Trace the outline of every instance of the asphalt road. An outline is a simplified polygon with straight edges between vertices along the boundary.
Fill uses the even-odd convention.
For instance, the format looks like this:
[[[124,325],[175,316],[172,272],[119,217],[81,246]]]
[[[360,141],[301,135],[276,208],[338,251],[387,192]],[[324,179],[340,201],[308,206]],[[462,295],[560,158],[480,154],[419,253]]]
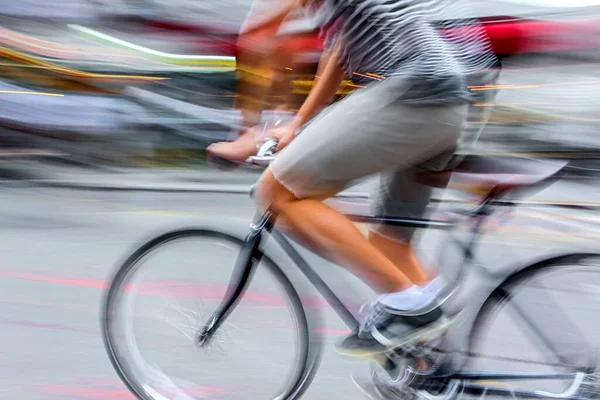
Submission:
[[[253,212],[252,201],[241,195],[104,192],[14,187],[5,186],[0,189],[0,325],[0,397],[28,400],[79,399],[132,399],[114,372],[105,353],[100,335],[99,312],[102,294],[114,269],[135,248],[150,237],[175,227],[216,224],[243,235]],[[196,379],[195,398],[259,398],[276,387],[285,375],[288,357],[293,353],[292,321],[276,288],[264,274],[258,274],[239,312],[234,313],[227,329],[229,341],[219,341],[221,349],[206,353],[196,351],[185,338],[184,325],[198,316],[193,310],[196,293],[208,294],[204,303],[210,305],[222,292],[227,257],[232,255],[228,248],[204,247],[204,253],[193,247],[168,248],[163,257],[151,260],[153,277],[140,287],[146,290],[141,297],[144,306],[138,339],[145,352],[160,366],[180,373],[190,380]],[[598,218],[594,212],[534,209],[516,210],[506,217],[491,220],[477,258],[500,272],[502,266],[553,252],[598,249]],[[325,334],[324,360],[306,399],[362,399],[350,378],[351,373],[365,373],[368,364],[338,357],[331,347],[348,329],[312,290],[301,294],[326,316],[319,330]],[[373,296],[367,286],[346,272],[315,257],[309,257],[324,277],[352,308]],[[486,345],[486,350],[496,354],[509,354],[511,349],[522,355],[529,349],[516,322],[508,319],[501,323]],[[560,183],[537,196],[541,199],[598,202],[600,193],[594,185]],[[440,255],[449,272],[458,265],[449,252],[440,252],[438,234],[428,233],[422,239],[418,250],[428,265],[436,265]],[[597,329],[596,303],[571,301],[576,294],[570,293],[561,304],[570,305],[570,315]],[[584,284],[588,293],[597,293],[600,281],[591,277],[566,285],[578,291]],[[486,368],[501,368],[498,360],[480,360]],[[469,290],[485,288],[481,283],[470,283],[464,284]],[[537,315],[555,315],[541,304]],[[549,319],[553,326],[560,327],[562,322]]]

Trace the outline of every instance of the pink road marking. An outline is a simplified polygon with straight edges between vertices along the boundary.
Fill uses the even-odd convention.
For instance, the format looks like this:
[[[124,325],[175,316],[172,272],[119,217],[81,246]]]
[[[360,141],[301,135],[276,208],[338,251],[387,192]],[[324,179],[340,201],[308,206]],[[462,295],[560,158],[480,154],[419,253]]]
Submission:
[[[75,310],[88,311],[95,311],[98,309],[94,307],[84,306],[73,304],[64,303],[46,302],[34,301],[19,299],[1,299],[0,303],[17,304],[22,304],[35,306],[50,307],[62,308]]]
[[[10,278],[42,282],[50,283],[65,284],[69,285],[105,289],[109,287],[106,281],[100,279],[86,278],[62,278],[39,274],[31,274],[2,272],[0,275]]]
[[[352,331],[345,329],[339,329],[321,328],[317,328],[313,330],[317,333],[331,334],[342,335],[347,335],[352,334]]]
[[[143,295],[180,298],[192,298],[201,295],[203,300],[219,302],[228,289],[228,285],[202,283],[185,281],[164,280],[135,285],[135,292]],[[105,280],[92,278],[50,276],[41,274],[13,272],[0,272],[0,276],[17,279],[39,282],[100,289],[107,289],[109,285]],[[287,308],[287,300],[279,296],[250,290],[245,293],[242,306],[250,305],[244,302],[259,303],[252,305],[256,308],[264,307],[274,309]],[[308,297],[303,299],[307,308],[325,308],[329,305],[325,300],[318,297]],[[132,291],[133,285],[126,285],[125,291]]]
[[[51,396],[69,397],[77,399],[128,400],[134,400],[135,396],[126,389],[116,385],[111,385],[111,389],[108,384],[104,384],[105,388],[93,387],[87,387],[53,384],[38,387],[38,391]],[[199,398],[225,398],[245,388],[233,386],[199,386],[182,389],[186,394]],[[167,389],[153,388],[163,395],[168,396],[176,393],[171,389]]]
[[[92,334],[97,334],[97,331],[92,331],[74,328],[64,325],[60,324],[48,323],[42,323],[33,321],[17,320],[0,320],[0,324],[3,324],[17,326],[38,328],[45,329],[57,330],[74,332]]]
[[[245,308],[254,309],[286,309],[289,307],[283,306],[249,306]]]
[[[75,386],[59,385],[46,385],[37,389],[46,395],[65,397],[69,397],[77,399],[96,399],[119,400],[134,400],[135,396],[125,389],[107,389],[85,388]]]

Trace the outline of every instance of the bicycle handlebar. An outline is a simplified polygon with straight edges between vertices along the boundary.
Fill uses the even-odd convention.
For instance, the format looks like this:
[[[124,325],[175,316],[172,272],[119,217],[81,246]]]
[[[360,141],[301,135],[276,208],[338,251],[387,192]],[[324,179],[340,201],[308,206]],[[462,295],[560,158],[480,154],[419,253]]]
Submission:
[[[278,142],[276,139],[267,139],[264,144],[261,145],[257,152],[256,156],[251,156],[246,159],[246,163],[251,165],[262,166],[268,165],[272,161],[274,160],[276,155],[275,150],[277,146]]]

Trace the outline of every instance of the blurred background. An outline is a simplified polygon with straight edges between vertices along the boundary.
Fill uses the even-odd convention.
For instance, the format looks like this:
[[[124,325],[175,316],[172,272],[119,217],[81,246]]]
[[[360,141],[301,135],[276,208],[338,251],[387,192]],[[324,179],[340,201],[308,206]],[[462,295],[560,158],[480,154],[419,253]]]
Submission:
[[[250,8],[250,0],[228,1],[57,1],[51,8],[43,1],[19,1],[3,0],[1,6],[0,123],[3,157],[19,163],[26,158],[32,166],[41,161],[81,167],[88,165],[124,168],[145,167],[204,167],[204,150],[211,142],[226,139],[237,115],[232,109],[236,95],[235,55],[237,34]],[[504,62],[496,102],[477,106],[493,109],[491,120],[478,145],[478,151],[542,152],[585,157],[585,165],[594,165],[598,108],[598,22],[600,6],[589,0],[566,2],[535,0],[494,1],[473,1],[476,16],[482,18],[495,50]],[[288,70],[293,97],[290,104],[298,106],[310,88],[320,51],[317,35],[306,24],[297,28],[297,42],[304,41]],[[354,89],[351,84],[339,89],[342,96]]]
[[[261,171],[243,169],[224,171],[209,167],[205,150],[208,144],[227,139],[240,117],[234,106],[236,98],[236,39],[250,8],[251,0],[0,0],[0,276],[0,339],[1,397],[28,399],[132,399],[120,383],[104,354],[97,321],[101,294],[114,267],[140,242],[169,228],[213,221],[217,217],[232,230],[244,232],[254,211],[246,193]],[[597,249],[600,164],[600,0],[472,0],[475,16],[481,18],[503,65],[494,102],[475,105],[492,111],[490,119],[472,152],[491,156],[507,154],[570,160],[567,178],[534,197],[529,205],[511,214],[508,225],[492,225],[481,254],[496,265],[563,249]],[[287,112],[294,112],[311,88],[320,54],[317,33],[299,23],[295,28],[298,50],[286,68],[290,94]],[[328,353],[309,398],[341,397],[358,398],[347,375],[351,364]],[[366,300],[369,290],[350,275],[320,260],[326,278],[339,289],[353,284]],[[332,342],[346,331],[341,322],[327,310],[328,331]],[[435,240],[425,237],[422,255],[436,263]],[[451,189],[437,197],[443,204],[466,200]],[[346,193],[363,199],[369,191],[369,180]],[[350,80],[340,86],[339,98],[358,88]],[[578,206],[569,208],[540,207],[547,204]],[[265,122],[275,117],[267,107]]]

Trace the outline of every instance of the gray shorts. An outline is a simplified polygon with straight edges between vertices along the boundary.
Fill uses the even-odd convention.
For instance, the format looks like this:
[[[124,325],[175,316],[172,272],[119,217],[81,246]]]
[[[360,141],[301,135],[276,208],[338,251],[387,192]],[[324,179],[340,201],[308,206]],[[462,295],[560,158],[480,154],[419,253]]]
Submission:
[[[373,204],[375,215],[418,218],[423,216],[430,199],[432,189],[414,181],[413,177],[416,171],[444,169],[454,153],[463,128],[468,108],[468,104],[419,107],[403,105],[397,99],[399,91],[404,90],[405,83],[395,79],[389,79],[365,89],[359,90],[325,110],[304,129],[279,155],[270,167],[277,180],[299,198],[326,198],[354,184],[361,178],[381,173],[379,188]],[[381,226],[371,228],[383,235],[401,241],[410,241],[414,232],[413,228]]]

